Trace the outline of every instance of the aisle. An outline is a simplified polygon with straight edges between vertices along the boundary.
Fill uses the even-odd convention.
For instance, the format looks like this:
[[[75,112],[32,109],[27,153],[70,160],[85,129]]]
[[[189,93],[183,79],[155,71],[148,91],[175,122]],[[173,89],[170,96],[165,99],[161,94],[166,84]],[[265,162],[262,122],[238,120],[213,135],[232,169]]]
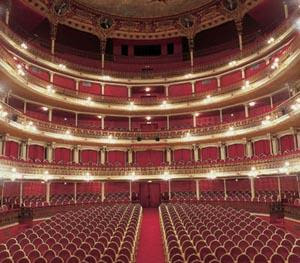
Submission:
[[[160,230],[159,215],[158,208],[143,208],[143,216],[141,225],[141,229],[139,245],[137,255],[137,263],[163,263],[164,261],[163,243]]]

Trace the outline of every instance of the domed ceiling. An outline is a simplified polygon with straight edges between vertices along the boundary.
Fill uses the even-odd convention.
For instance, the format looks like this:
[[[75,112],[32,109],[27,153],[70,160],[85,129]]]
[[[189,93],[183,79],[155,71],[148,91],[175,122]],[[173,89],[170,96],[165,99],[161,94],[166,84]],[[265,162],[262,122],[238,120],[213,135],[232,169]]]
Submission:
[[[215,2],[212,0],[74,0],[77,4],[91,9],[95,11],[99,11],[102,13],[106,13],[115,16],[131,18],[154,18],[170,16],[178,15],[180,14],[189,12],[205,5],[210,2]]]

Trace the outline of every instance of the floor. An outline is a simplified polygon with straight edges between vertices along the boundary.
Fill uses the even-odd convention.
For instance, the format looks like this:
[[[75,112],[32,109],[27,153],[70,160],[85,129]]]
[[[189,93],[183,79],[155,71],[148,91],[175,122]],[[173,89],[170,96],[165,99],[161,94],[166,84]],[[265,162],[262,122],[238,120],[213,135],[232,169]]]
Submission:
[[[163,242],[161,233],[160,228],[159,216],[159,212],[158,208],[143,208],[143,216],[141,224],[141,229],[140,238],[137,257],[137,263],[164,263],[165,261],[164,253],[163,248]]]

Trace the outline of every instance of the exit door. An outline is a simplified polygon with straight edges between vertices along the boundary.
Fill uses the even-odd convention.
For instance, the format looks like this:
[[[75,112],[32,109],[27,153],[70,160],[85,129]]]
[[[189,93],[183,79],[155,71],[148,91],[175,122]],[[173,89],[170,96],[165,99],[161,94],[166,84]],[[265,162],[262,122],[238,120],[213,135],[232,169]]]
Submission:
[[[160,203],[160,184],[158,183],[140,183],[140,200],[142,207],[146,208],[151,207],[158,207]]]

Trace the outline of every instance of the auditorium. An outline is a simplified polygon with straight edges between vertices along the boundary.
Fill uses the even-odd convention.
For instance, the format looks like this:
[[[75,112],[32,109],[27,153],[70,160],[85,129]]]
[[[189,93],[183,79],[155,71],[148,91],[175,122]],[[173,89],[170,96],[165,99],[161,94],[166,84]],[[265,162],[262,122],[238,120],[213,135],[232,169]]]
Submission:
[[[0,263],[300,263],[300,0],[0,0]]]

